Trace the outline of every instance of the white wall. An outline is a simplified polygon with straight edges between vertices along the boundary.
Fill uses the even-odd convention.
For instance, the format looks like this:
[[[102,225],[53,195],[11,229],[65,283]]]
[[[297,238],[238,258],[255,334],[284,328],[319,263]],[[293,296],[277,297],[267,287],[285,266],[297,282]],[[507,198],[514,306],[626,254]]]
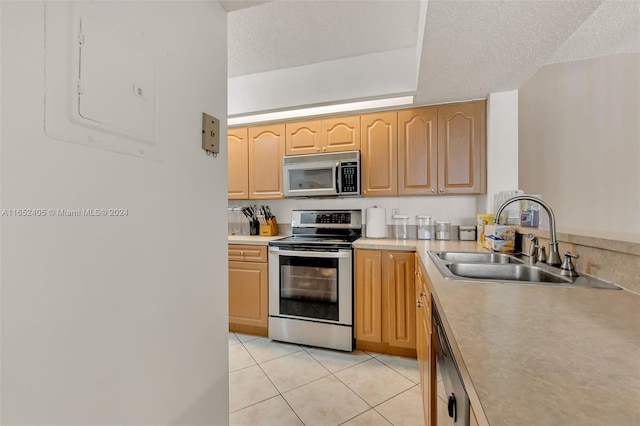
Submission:
[[[133,425],[188,424],[216,425],[228,423],[227,298],[226,248],[226,152],[214,160],[200,149],[202,111],[226,118],[226,14],[217,2],[86,2],[98,8],[103,18],[146,35],[169,53],[160,60],[160,141],[164,162],[158,162],[50,139],[44,134],[44,2],[1,2],[2,101],[1,134],[1,209],[36,208],[127,208],[127,217],[1,217],[2,400],[0,423],[15,425]]]
[[[297,107],[328,103],[352,102],[354,100],[379,96],[387,97],[416,91],[416,52],[414,48],[406,48],[391,51],[375,53],[337,60],[229,78],[229,115],[239,115],[279,109],[289,109]]]
[[[518,189],[518,90],[492,93],[488,97],[487,110],[487,204],[485,208],[486,213],[494,213],[494,195],[501,191],[508,191]]]
[[[527,193],[540,193],[555,211],[559,229],[569,232],[592,235],[596,232],[620,232],[640,234],[640,54],[636,53],[544,66],[520,89],[519,106],[519,180],[521,186]]]

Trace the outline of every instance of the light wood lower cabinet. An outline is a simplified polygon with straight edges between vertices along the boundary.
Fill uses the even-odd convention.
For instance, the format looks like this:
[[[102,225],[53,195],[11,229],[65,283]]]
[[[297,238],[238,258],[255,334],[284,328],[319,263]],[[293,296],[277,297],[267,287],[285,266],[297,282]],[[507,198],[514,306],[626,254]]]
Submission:
[[[355,309],[356,347],[360,349],[413,357],[416,357],[416,344],[414,283],[415,253],[411,252],[356,249],[355,295],[356,305]]]
[[[267,246],[229,245],[229,260],[228,265],[229,287],[229,330],[245,333],[267,336],[268,332],[268,277]]]
[[[417,356],[420,375],[420,380],[422,387],[422,398],[425,422],[426,426],[437,425],[436,394],[436,364],[431,342],[431,293],[427,282],[428,278],[418,255],[415,256],[416,268],[415,275],[416,321]]]

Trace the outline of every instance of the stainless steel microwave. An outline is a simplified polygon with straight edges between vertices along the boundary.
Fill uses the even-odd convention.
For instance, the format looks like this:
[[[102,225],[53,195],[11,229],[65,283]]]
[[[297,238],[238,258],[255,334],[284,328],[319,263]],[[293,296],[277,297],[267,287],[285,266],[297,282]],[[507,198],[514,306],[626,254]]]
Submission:
[[[289,156],[283,158],[283,176],[284,196],[291,197],[336,196],[360,196],[360,151],[347,151],[343,152]]]

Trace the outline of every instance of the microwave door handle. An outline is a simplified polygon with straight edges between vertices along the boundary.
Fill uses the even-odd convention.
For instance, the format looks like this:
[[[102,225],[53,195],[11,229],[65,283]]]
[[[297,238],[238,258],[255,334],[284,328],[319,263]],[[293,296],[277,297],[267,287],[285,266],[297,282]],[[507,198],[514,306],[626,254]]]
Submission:
[[[336,188],[336,193],[339,194],[341,193],[342,186],[340,168],[340,163],[336,163],[334,168],[333,169],[334,176],[333,177],[335,182]]]

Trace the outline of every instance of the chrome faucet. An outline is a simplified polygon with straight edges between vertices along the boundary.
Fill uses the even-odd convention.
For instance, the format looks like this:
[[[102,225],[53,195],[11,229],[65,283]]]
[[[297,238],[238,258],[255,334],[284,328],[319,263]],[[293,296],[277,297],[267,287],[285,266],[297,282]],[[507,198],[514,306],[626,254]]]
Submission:
[[[526,235],[529,240],[530,240],[530,244],[528,257],[529,263],[533,264],[536,262],[538,255],[538,238],[532,234],[530,233]]]
[[[559,256],[556,232],[556,227],[555,216],[550,206],[543,201],[535,197],[528,195],[520,195],[512,198],[503,203],[498,209],[494,218],[494,223],[499,224],[500,216],[507,205],[517,201],[529,201],[537,203],[544,208],[548,215],[550,224],[550,236],[549,255],[546,263],[553,266],[560,266],[562,263]]]

